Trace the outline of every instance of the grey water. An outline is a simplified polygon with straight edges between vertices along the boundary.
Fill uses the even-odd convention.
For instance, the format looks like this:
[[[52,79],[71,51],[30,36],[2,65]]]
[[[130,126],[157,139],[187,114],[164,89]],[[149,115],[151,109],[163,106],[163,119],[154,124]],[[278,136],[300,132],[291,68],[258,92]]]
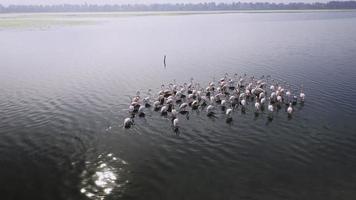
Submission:
[[[356,11],[343,12],[240,13],[114,17],[109,17],[101,23],[79,26],[52,27],[44,29],[1,29],[0,34],[0,199],[203,199],[348,199],[356,199],[356,193]],[[122,125],[124,118],[128,116],[128,108],[131,98],[139,91],[144,97],[150,88],[154,96],[163,84],[189,82],[191,78],[203,85],[226,74],[230,75],[236,73],[256,76],[269,75],[274,79],[290,85],[294,94],[298,94],[302,84],[306,95],[305,105],[297,104],[292,118],[288,118],[283,109],[275,113],[273,121],[269,121],[264,113],[256,117],[251,110],[233,113],[233,122],[227,125],[222,115],[212,119],[203,112],[191,112],[189,119],[181,117],[179,135],[173,131],[169,119],[149,109],[145,118],[135,118],[135,125],[130,129],[124,129]],[[162,63],[166,54],[166,68]]]

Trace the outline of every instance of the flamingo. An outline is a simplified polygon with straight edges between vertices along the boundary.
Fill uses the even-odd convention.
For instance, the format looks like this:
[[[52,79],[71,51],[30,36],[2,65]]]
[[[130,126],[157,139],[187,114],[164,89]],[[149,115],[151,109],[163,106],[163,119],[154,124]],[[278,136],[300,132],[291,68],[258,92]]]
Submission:
[[[288,109],[287,107],[287,112],[289,116],[291,116],[293,111],[292,104],[293,103],[290,103]]]
[[[214,115],[214,111],[215,107],[213,105],[209,105],[207,108],[207,115],[210,116]]]
[[[240,103],[242,106],[242,111],[245,111],[246,104],[246,100],[244,99],[243,98],[240,102]]]
[[[173,127],[175,131],[178,131],[179,125],[179,120],[180,119],[177,118],[173,119]]]
[[[226,113],[227,119],[231,119],[232,118],[231,114],[232,116],[232,111],[234,111],[230,108],[229,107],[226,111]]]
[[[147,97],[143,99],[143,104],[144,102],[145,107],[147,107],[147,108],[151,106],[150,103],[150,97]]]
[[[256,111],[257,113],[260,109],[260,104],[258,100],[259,99],[256,99],[255,106]]]
[[[295,105],[297,104],[298,97],[297,96],[293,96],[292,104]]]
[[[262,106],[264,105],[266,101],[265,97],[264,97],[262,98],[261,98],[260,102]]]
[[[125,118],[124,121],[124,126],[125,128],[129,128],[134,124],[134,120],[131,118]]]
[[[161,106],[160,102],[159,101],[155,101],[153,105],[154,105],[154,106],[155,111],[159,111],[158,110]]]
[[[226,109],[226,100],[222,100],[221,103],[221,109],[224,110]]]
[[[304,102],[305,100],[305,95],[302,91],[300,94],[301,102]]]
[[[139,117],[144,117],[145,115],[144,111],[145,107],[146,106],[140,106],[138,110],[138,113]]]
[[[161,115],[167,115],[168,106],[167,108],[167,106],[163,106],[160,111],[161,113]]]
[[[274,85],[271,85],[270,88],[271,91],[274,91],[275,89]]]
[[[179,111],[186,111],[186,109],[188,106],[188,104],[186,103],[182,103],[179,107]]]
[[[135,109],[134,110],[134,106],[130,105],[129,108],[129,113],[133,113]]]
[[[282,98],[279,94],[277,97],[277,101],[278,103],[282,103]]]
[[[194,110],[198,108],[199,104],[200,103],[196,100],[194,100],[191,105],[192,109],[194,109]]]
[[[274,108],[273,105],[269,104],[268,106],[268,110],[271,114],[272,113],[274,112]]]
[[[274,108],[272,104],[269,104],[268,107],[269,115],[268,113],[268,117],[271,121],[273,117]]]
[[[233,95],[231,96],[230,96],[229,100],[232,107],[235,107],[237,102],[236,99],[237,98]]]
[[[172,113],[172,117],[174,120],[177,116],[178,112],[174,109],[172,109],[171,115]]]

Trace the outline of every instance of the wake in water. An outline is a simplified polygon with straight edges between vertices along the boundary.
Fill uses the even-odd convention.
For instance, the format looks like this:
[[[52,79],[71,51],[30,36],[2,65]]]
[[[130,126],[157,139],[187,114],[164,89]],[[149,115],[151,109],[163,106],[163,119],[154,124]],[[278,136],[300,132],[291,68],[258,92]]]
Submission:
[[[205,111],[208,117],[216,117],[216,113],[220,110],[224,113],[227,124],[233,121],[233,112],[240,111],[245,114],[247,110],[253,110],[256,116],[264,112],[266,105],[267,107],[268,119],[272,121],[274,112],[284,107],[288,117],[291,118],[294,111],[293,107],[298,103],[304,104],[305,96],[302,85],[298,90],[300,93],[292,94],[292,89],[290,85],[278,83],[269,76],[263,76],[257,79],[253,76],[249,77],[245,74],[241,76],[235,74],[232,78],[227,74],[218,81],[213,81],[204,87],[197,82],[191,79],[189,84],[185,83],[180,85],[171,82],[168,86],[162,85],[160,91],[154,96],[148,94],[148,97],[141,98],[139,91],[131,102],[129,108],[129,114],[131,115],[124,120],[124,127],[129,128],[134,124],[134,116],[145,117],[145,109],[150,108],[164,116],[170,116],[173,130],[178,131],[179,125],[179,115],[188,115],[193,110],[198,110]]]

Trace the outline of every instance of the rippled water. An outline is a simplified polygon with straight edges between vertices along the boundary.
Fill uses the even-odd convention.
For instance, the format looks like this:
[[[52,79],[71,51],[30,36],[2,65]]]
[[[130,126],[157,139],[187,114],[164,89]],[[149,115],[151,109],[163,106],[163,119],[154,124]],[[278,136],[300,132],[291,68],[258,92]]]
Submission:
[[[68,27],[54,27],[43,29],[5,29],[0,31],[0,199],[354,199],[356,195],[356,127],[355,123],[356,75],[356,12],[346,12],[268,13],[243,13],[158,16],[107,17],[105,23]],[[180,134],[175,134],[172,130],[169,120],[152,111],[144,119],[136,119],[134,127],[127,130],[122,128],[122,123],[127,114],[129,100],[139,89],[143,95],[150,89],[157,91],[163,83],[176,82],[188,82],[191,77],[203,84],[227,74],[237,73],[252,74],[256,76],[269,75],[281,81],[286,81],[296,89],[303,83],[307,97],[305,105],[298,105],[292,119],[288,119],[283,111],[276,113],[273,121],[269,122],[264,114],[257,117],[249,110],[244,114],[235,111],[233,124],[226,124],[223,118],[209,119],[204,113],[192,112],[189,119],[181,119]],[[167,54],[167,68],[163,67],[162,56]]]

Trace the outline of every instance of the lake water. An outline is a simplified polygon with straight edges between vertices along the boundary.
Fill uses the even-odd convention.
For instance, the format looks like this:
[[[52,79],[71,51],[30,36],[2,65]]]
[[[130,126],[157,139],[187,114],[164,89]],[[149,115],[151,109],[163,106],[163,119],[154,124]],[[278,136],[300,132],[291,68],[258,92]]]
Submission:
[[[71,20],[77,18],[96,21],[94,23],[65,26],[23,27],[5,27],[0,30],[0,199],[7,199],[235,199],[333,199],[356,199],[356,189],[356,12],[335,12],[331,12],[230,13],[129,16],[71,16]],[[245,114],[233,112],[233,124],[227,124],[222,116],[212,120],[202,112],[192,112],[189,119],[181,118],[179,135],[174,132],[168,119],[153,111],[148,111],[145,118],[135,119],[135,125],[130,129],[123,129],[122,124],[127,115],[130,99],[139,90],[144,96],[150,88],[154,93],[160,89],[161,84],[189,82],[191,77],[203,85],[226,74],[268,75],[281,82],[286,81],[299,93],[300,84],[304,85],[306,100],[304,105],[298,104],[291,120],[284,111],[276,112],[273,121],[268,121],[265,113],[256,117],[250,109]],[[167,55],[167,67],[163,68],[163,55]]]

